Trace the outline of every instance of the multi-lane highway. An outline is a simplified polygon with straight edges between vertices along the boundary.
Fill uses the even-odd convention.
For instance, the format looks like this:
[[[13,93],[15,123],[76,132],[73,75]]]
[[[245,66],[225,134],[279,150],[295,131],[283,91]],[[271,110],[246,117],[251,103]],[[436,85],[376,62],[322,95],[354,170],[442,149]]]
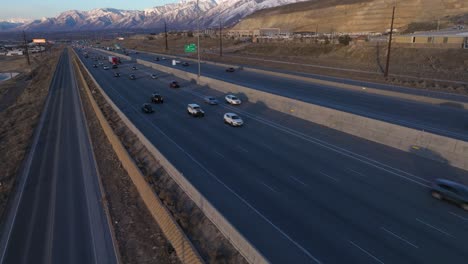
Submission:
[[[319,85],[297,80],[284,78],[243,70],[239,70],[234,73],[226,73],[224,67],[203,63],[201,67],[201,72],[205,76],[284,96],[351,113],[430,132],[460,139],[468,140],[468,110],[456,107],[456,104],[447,104],[455,107],[433,105],[372,94],[362,93],[330,86]],[[408,89],[372,84],[347,80],[346,83],[391,90],[435,97],[451,100],[468,101],[468,97]],[[171,60],[154,61],[156,55],[140,52],[137,54],[130,54],[134,59],[138,58],[193,73],[198,73],[198,68],[195,63],[187,67],[171,65]]]
[[[108,221],[103,209],[96,165],[76,82],[68,52],[64,51],[61,56],[51,84],[48,98],[29,153],[18,180],[16,191],[2,229],[0,244],[0,263],[81,263],[117,263],[116,255]]]
[[[142,66],[137,70],[130,70],[134,63],[126,62],[117,69],[123,74],[120,78],[113,77],[113,70],[91,67],[96,62],[79,55],[99,84],[116,104],[145,135],[239,231],[273,263],[467,263],[468,249],[465,244],[468,238],[468,213],[455,206],[430,198],[429,187],[433,179],[442,177],[468,183],[468,172],[323,127],[271,110],[261,104],[244,103],[237,107],[224,104],[213,106],[203,105],[202,95],[215,95],[222,101],[224,94]],[[160,92],[165,98],[164,104],[154,106],[155,114],[144,114],[139,107],[149,101],[152,92]],[[225,125],[221,116],[228,111],[239,114],[245,121],[244,127],[236,128]],[[205,109],[205,118],[194,118],[186,114],[187,103],[198,103]],[[181,89],[170,89],[167,84],[174,79],[182,84]],[[149,78],[153,72],[161,77],[156,80]],[[136,80],[127,79],[131,72],[137,76]]]

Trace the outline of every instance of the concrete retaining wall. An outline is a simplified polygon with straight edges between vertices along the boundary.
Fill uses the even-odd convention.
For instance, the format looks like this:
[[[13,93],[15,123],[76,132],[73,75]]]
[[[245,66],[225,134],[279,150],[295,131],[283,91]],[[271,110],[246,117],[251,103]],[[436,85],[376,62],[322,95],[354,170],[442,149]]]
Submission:
[[[428,151],[446,160],[451,165],[463,169],[468,170],[468,142],[425,132],[348,113],[304,102],[281,96],[268,93],[223,81],[202,76],[199,83],[224,93],[233,93],[238,94],[241,99],[247,100],[252,103],[260,102],[272,109],[318,124],[322,125],[356,136],[408,152],[415,151],[415,146],[421,150]],[[170,73],[187,80],[197,79],[197,75],[169,67],[140,60],[137,60],[137,62],[164,72]]]
[[[190,241],[182,230],[178,225],[162,202],[154,192],[146,181],[143,175],[120,141],[110,126],[99,108],[92,95],[88,87],[85,89],[94,111],[107,137],[124,168],[127,172],[141,197],[151,214],[175,250],[182,263],[191,264],[199,264],[204,263],[202,259]],[[87,73],[92,79],[102,94],[114,110],[118,109],[107,96],[83,65]],[[86,86],[86,83],[80,71],[79,76],[82,84]],[[127,126],[132,123],[126,118],[122,120]],[[123,114],[119,111],[119,115],[122,119]]]
[[[171,177],[202,211],[205,215],[220,231],[245,258],[249,263],[258,264],[268,263],[265,257],[252,245],[248,241],[220,212],[182,175],[162,154],[134,125],[116,105],[112,101],[106,94],[104,90],[100,87],[93,77],[90,75],[96,85],[99,89],[101,93],[116,112],[128,128],[137,136],[140,141],[148,150],[160,163]],[[186,245],[176,241],[176,245],[173,244],[174,248],[178,245],[180,245],[180,250],[184,249]],[[140,195],[146,194],[149,195],[148,190],[143,190]],[[172,231],[168,231],[169,235],[172,235]]]

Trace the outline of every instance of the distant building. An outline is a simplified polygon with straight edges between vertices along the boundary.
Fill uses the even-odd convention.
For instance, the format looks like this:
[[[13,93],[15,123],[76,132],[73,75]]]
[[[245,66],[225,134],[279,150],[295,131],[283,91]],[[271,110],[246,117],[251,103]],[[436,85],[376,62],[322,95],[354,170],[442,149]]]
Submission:
[[[46,43],[46,39],[32,39],[32,43],[39,44],[45,44]]]
[[[431,47],[454,48],[463,48],[468,49],[468,30],[464,30],[464,28],[458,28],[454,29],[449,29],[437,31],[417,32],[412,34],[400,35],[393,37],[393,42],[401,44],[406,44],[421,47]]]

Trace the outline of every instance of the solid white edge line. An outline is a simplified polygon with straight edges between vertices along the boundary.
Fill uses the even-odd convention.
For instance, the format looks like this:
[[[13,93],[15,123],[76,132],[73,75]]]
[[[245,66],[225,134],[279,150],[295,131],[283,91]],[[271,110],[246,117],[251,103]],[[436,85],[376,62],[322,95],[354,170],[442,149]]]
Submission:
[[[347,241],[350,243],[354,246],[359,249],[367,255],[379,263],[384,264],[384,262],[379,259],[361,247],[354,242],[350,240]]]
[[[416,248],[420,248],[418,246],[410,242],[402,237],[401,237],[389,230],[384,227],[381,227],[381,229],[393,236],[410,245]]]

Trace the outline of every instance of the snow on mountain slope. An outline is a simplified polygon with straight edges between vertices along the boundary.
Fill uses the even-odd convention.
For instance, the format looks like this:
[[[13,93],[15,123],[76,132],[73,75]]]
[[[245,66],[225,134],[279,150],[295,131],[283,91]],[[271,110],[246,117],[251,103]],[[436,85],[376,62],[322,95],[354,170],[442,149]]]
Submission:
[[[14,30],[47,31],[74,30],[93,30],[127,28],[161,28],[165,21],[171,29],[186,29],[195,28],[198,14],[196,0],[182,0],[180,2],[146,9],[141,11],[133,11],[121,10],[110,8],[101,8],[88,11],[80,11],[74,10],[66,11],[53,18],[45,18],[27,23],[18,25]],[[244,17],[258,10],[288,4],[306,1],[307,0],[199,0],[199,6],[201,17],[201,28],[218,26],[220,21],[225,25],[232,25],[236,23]]]

